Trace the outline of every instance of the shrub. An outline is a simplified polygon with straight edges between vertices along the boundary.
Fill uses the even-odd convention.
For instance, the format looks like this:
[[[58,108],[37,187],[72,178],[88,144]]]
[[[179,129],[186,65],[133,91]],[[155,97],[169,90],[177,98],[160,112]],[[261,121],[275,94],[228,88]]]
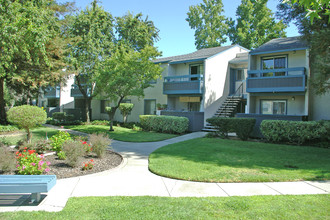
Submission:
[[[296,144],[300,145],[304,143],[315,141],[325,140],[325,137],[329,137],[329,126],[328,122],[321,122],[311,121],[307,122],[301,121],[296,121],[274,120],[263,120],[260,127],[262,133],[266,140],[270,142],[287,142]]]
[[[19,130],[18,127],[11,125],[0,125],[0,133],[3,132],[10,132]]]
[[[215,117],[211,117],[213,118],[208,118],[206,121],[216,128],[218,135],[222,138],[227,138],[230,131],[233,131],[233,127],[231,118]]]
[[[2,145],[9,146],[11,144],[10,140],[5,137],[0,137],[0,142]]]
[[[93,125],[109,125],[109,121],[105,120],[95,120],[90,123]]]
[[[24,149],[23,152],[16,151],[17,165],[17,169],[19,174],[26,175],[39,175],[49,171],[49,168],[50,162],[48,162],[44,161],[44,156],[42,155],[38,155],[34,150],[30,150]]]
[[[17,125],[21,128],[25,129],[27,133],[27,139],[29,143],[31,139],[31,135],[30,130],[31,129],[37,126],[46,122],[47,116],[46,112],[43,109],[36,106],[25,105],[21,105],[23,106],[14,107],[9,110],[7,114],[8,121],[13,124]]]
[[[40,140],[33,143],[29,143],[25,141],[19,141],[18,145],[19,149],[20,153],[21,152],[25,149],[30,150],[35,150],[36,153],[41,154],[46,153],[44,152],[51,149],[50,144],[51,143],[47,140]]]
[[[64,131],[59,131],[57,134],[53,135],[50,139],[50,144],[52,148],[52,150],[56,151],[57,153],[61,151],[62,151],[62,146],[64,142],[71,139],[71,137],[69,133]]]
[[[65,112],[55,112],[52,114],[52,118],[56,121],[60,121],[61,122],[65,120],[66,114]]]
[[[231,118],[232,122],[231,121],[232,125],[231,125],[236,133],[237,136],[242,140],[247,140],[252,132],[255,124],[256,123],[256,119],[252,118]]]
[[[134,104],[130,103],[122,103],[119,105],[119,109],[121,113],[123,116],[123,122],[125,123],[127,122],[127,118],[128,116],[131,112],[134,106]]]
[[[66,160],[66,155],[64,151],[61,151],[57,153],[58,159],[61,160]]]
[[[227,138],[229,132],[235,132],[238,137],[242,140],[247,140],[253,130],[254,124],[255,126],[256,119],[252,118],[230,118],[216,117],[215,117],[205,120],[209,123],[214,126],[218,131],[218,135],[223,138]]]
[[[180,134],[186,132],[188,129],[189,123],[189,119],[185,117],[170,116],[166,116],[146,115],[140,115],[140,121],[141,127],[145,130],[149,131],[153,131],[165,133],[178,133]]]
[[[15,156],[9,149],[2,147],[0,147],[0,168],[3,172],[7,172],[14,171],[15,169],[16,161]]]
[[[78,166],[79,158],[83,156],[85,153],[84,147],[82,142],[80,141],[66,140],[63,144],[63,150],[66,156],[66,159],[68,163],[71,167],[76,167]]]
[[[104,156],[107,149],[108,148],[110,147],[111,141],[106,135],[102,134],[94,134],[90,135],[90,144],[92,145],[93,151],[94,152],[95,152],[98,158],[102,158]]]
[[[86,162],[83,163],[83,167],[81,168],[84,170],[88,170],[93,169],[94,165],[94,161],[92,158],[91,160],[86,163]]]

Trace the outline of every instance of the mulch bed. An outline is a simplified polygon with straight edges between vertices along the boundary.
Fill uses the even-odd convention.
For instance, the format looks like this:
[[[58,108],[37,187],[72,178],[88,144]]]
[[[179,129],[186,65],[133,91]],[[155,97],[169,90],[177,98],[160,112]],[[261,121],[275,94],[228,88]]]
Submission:
[[[80,176],[96,173],[112,169],[120,165],[122,161],[122,157],[118,154],[112,151],[108,151],[103,158],[97,158],[96,156],[92,155],[85,156],[80,158],[78,163],[78,167],[73,168],[68,165],[65,160],[59,160],[56,155],[51,155],[45,156],[45,161],[49,161],[51,164],[49,165],[50,171],[45,175],[56,175],[57,179],[61,179]],[[94,167],[89,170],[83,170],[82,168],[85,161],[86,164],[89,160],[93,159]],[[4,173],[0,171],[0,174],[9,175],[14,175],[14,172],[8,173]]]
[[[78,167],[73,168],[68,165],[65,160],[59,160],[56,155],[50,155],[45,157],[45,161],[49,161],[51,164],[49,165],[50,171],[46,175],[56,175],[58,180],[59,179],[81,176],[96,173],[112,169],[120,165],[122,161],[122,157],[118,154],[112,151],[108,151],[103,158],[98,158],[95,156],[91,156],[91,155],[80,158],[78,163]],[[82,170],[83,165],[91,160],[93,159],[94,167],[89,170]]]

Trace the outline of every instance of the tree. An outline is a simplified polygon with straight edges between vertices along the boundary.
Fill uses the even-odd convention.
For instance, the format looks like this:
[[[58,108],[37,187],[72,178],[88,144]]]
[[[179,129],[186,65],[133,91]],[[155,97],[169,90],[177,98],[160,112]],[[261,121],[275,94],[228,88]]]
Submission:
[[[27,1],[22,1],[0,0],[0,48],[1,53],[0,60],[0,124],[7,124],[4,97],[4,84],[6,80],[8,87],[13,81],[27,86],[28,79],[43,79],[46,75],[51,77],[50,71],[51,63],[46,44],[49,44],[56,34],[56,29],[57,19],[54,15],[54,11],[49,6],[53,1],[49,0]],[[42,84],[42,81],[38,80],[33,86]]]
[[[272,39],[287,36],[284,30],[286,26],[282,21],[276,22],[273,14],[269,8],[267,8],[267,0],[242,0],[236,11],[237,19],[235,23],[232,19],[229,22],[230,28],[229,33],[229,37],[232,43],[240,45],[248,49],[256,48],[267,42]]]
[[[314,19],[314,18],[321,19],[322,19],[322,16],[327,16],[328,18],[328,23],[330,23],[330,1],[328,0],[283,0],[283,3],[291,4],[292,5],[296,4],[304,8],[306,13],[308,13],[305,15],[310,17],[310,20],[312,24]]]
[[[97,94],[95,89],[96,83],[96,78],[99,73],[99,66],[101,61],[105,59],[105,57],[110,56],[110,51],[113,39],[113,20],[112,15],[97,5],[97,0],[92,1],[92,7],[88,7],[72,18],[73,22],[69,32],[69,37],[72,40],[69,49],[68,60],[71,66],[71,70],[76,74],[75,83],[78,87],[85,100],[85,109],[87,122],[90,122],[90,113],[91,101]]]
[[[306,8],[299,4],[295,3],[296,4],[282,4],[278,5],[279,12],[278,10],[277,16],[283,18],[286,23],[293,21],[298,28],[300,34],[302,34],[302,39],[306,40],[309,44],[309,64],[311,73],[311,77],[309,81],[315,93],[320,95],[330,91],[330,29],[329,24],[330,26],[329,18],[330,20],[330,15],[326,13],[330,8],[328,4],[326,9],[323,9],[323,12],[319,12],[319,17],[311,22],[311,18],[309,17],[307,12],[311,8]]]
[[[204,2],[198,5],[189,7],[189,12],[187,13],[188,17],[185,20],[189,22],[189,26],[193,29],[195,29],[195,44],[197,49],[207,48],[219,46],[226,42],[226,37],[228,30],[228,26],[226,17],[221,13],[224,13],[223,7],[222,0],[202,0]]]
[[[105,60],[100,68],[100,74],[97,83],[97,87],[104,98],[110,98],[115,104],[115,106],[107,108],[107,111],[109,115],[110,123],[110,131],[113,131],[113,118],[123,99],[128,96],[135,96],[140,97],[144,96],[144,89],[145,89],[151,86],[150,81],[155,80],[161,76],[162,68],[158,65],[154,64],[151,60],[160,55],[156,48],[152,46],[146,46],[139,51],[135,51],[130,45],[120,42],[116,47],[112,53],[112,55]]]
[[[131,112],[134,106],[134,104],[132,103],[122,103],[119,105],[119,109],[123,117],[123,122],[124,124],[127,123],[127,118],[128,116]]]
[[[30,144],[31,140],[31,134],[30,130],[38,125],[42,124],[46,122],[47,115],[45,111],[43,109],[36,106],[24,105],[20,106],[11,108],[8,112],[8,121],[19,126],[21,128],[25,129],[27,133],[27,140]]]

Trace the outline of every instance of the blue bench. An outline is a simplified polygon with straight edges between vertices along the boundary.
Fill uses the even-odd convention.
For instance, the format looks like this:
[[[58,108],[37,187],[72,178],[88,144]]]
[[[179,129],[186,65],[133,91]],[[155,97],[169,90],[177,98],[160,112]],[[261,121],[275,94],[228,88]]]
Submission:
[[[39,202],[41,198],[40,192],[48,192],[56,183],[56,175],[0,175],[0,193],[31,193],[31,202]]]

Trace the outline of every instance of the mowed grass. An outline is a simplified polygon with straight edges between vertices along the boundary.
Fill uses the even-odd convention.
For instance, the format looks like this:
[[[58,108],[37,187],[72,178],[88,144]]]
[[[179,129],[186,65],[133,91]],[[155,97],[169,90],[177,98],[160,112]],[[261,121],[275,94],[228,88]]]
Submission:
[[[112,219],[210,219],[329,219],[330,207],[330,195],[306,195],[294,196],[282,195],[280,196],[263,196],[241,197],[211,197],[199,198],[189,197],[181,198],[159,197],[90,197],[70,198],[65,208],[60,212],[46,212],[42,211],[36,212],[14,212],[0,213],[0,219],[5,220],[20,219],[18,220],[31,219]]]
[[[319,180],[326,180],[330,179],[330,149],[302,146],[295,146],[242,141],[207,138],[200,138],[169,145],[156,150],[149,156],[149,169],[153,172],[159,175],[174,178],[194,181],[213,182],[257,182],[280,181]]]
[[[128,142],[151,142],[160,141],[172,138],[177,136],[179,135],[154,132],[138,131],[131,129],[120,127],[114,126],[114,131],[109,132],[109,126],[101,125],[75,125],[73,126],[65,126],[65,128],[67,128],[78,131],[91,134],[94,133],[104,133],[108,134],[111,139]]]
[[[34,142],[40,140],[45,140],[47,136],[49,138],[54,135],[58,132],[58,130],[46,127],[39,127],[31,130],[32,132],[32,142]],[[26,140],[26,135],[25,130],[20,130],[22,131],[20,134],[16,135],[5,135],[4,137],[0,137],[0,141],[8,142],[11,145],[15,145],[18,141],[22,140]]]

